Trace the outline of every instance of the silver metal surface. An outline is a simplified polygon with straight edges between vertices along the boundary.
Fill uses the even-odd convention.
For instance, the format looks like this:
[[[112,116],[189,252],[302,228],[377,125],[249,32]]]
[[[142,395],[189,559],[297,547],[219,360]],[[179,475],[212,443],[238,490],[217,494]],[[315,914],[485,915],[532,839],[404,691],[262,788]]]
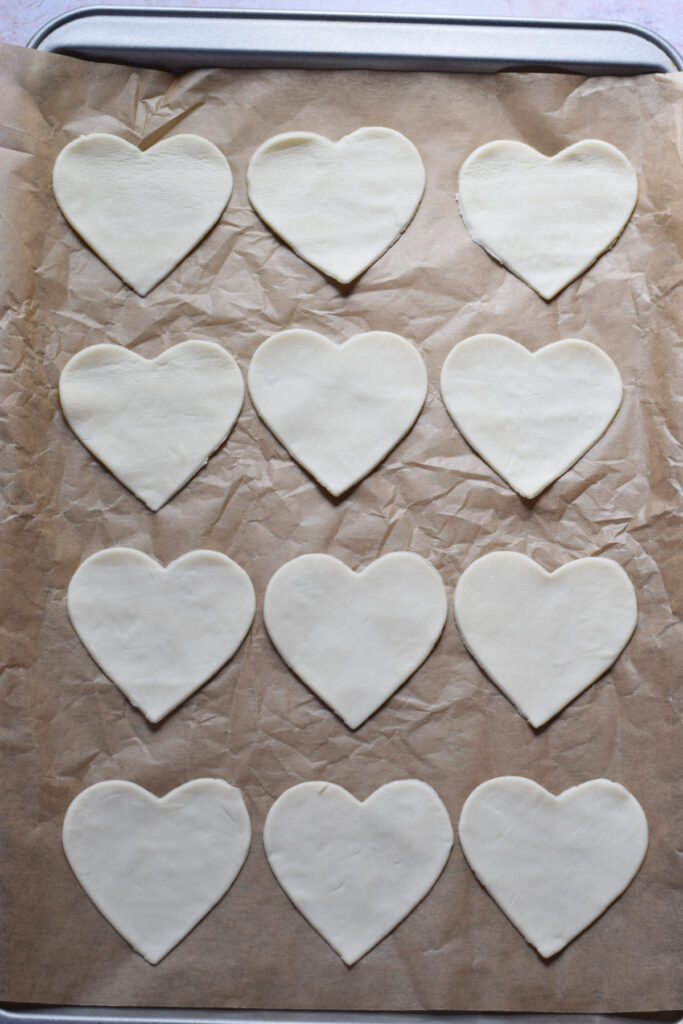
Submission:
[[[683,59],[669,43],[641,27],[615,22],[586,22],[480,18],[202,10],[90,7],[70,12],[45,25],[28,44],[33,48],[95,60],[162,68],[177,72],[202,67],[256,67],[355,68],[476,72],[531,69],[592,74],[630,75],[649,72],[683,70]]]
[[[485,1014],[481,1013],[437,1014],[330,1012],[281,1011],[233,1011],[225,1010],[203,1011],[54,1007],[4,1009],[0,1008],[0,1024],[138,1024],[240,1024],[532,1024],[626,1024],[683,1023],[675,1013],[665,1013],[637,1016],[574,1014]]]

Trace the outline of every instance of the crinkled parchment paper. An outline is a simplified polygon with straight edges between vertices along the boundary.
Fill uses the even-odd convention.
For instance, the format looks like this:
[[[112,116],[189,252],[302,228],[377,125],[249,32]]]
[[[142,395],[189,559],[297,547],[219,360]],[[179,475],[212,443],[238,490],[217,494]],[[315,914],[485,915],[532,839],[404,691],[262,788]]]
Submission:
[[[682,666],[681,408],[683,75],[658,75],[632,79],[506,74],[491,76],[368,72],[200,71],[184,77],[82,62],[6,46],[0,51],[2,348],[2,638],[7,654],[0,689],[0,999],[53,1003],[389,1010],[670,1011],[681,1004],[680,771],[681,732],[675,697]],[[551,962],[544,963],[479,886],[456,845],[442,878],[415,912],[356,966],[349,970],[292,906],[269,872],[260,839],[265,815],[277,795],[299,781],[326,778],[363,798],[389,780],[415,776],[436,787],[456,824],[463,801],[476,784],[502,773],[527,775],[555,792],[600,775],[622,783],[641,801],[651,825],[651,844],[644,866],[626,893],[600,920]],[[535,733],[466,654],[451,614],[433,656],[389,702],[353,734],[283,665],[264,632],[261,611],[266,583],[280,564],[304,552],[326,551],[358,569],[385,552],[410,548],[434,562],[450,591],[471,560],[500,547],[525,552],[550,570],[573,558],[602,554],[624,566],[637,588],[640,613],[636,634],[615,667],[545,728]],[[211,339],[236,355],[244,375],[256,347],[274,332],[298,324],[340,340],[368,328],[396,331],[414,342],[429,367],[430,395],[415,428],[374,473],[341,501],[332,501],[291,459],[256,416],[248,398],[232,436],[194,480],[159,513],[151,513],[90,456],[65,425],[58,404],[58,375],[72,353],[107,340],[150,357],[187,338]],[[182,944],[155,968],[143,962],[99,915],[70,872],[59,841],[63,815],[75,794],[100,779],[127,778],[159,794],[197,776],[222,777],[243,789],[253,824],[252,852],[231,891]],[[65,601],[67,582],[83,558],[109,545],[135,546],[165,562],[199,546],[225,551],[249,572],[259,604],[254,628],[232,662],[160,726],[152,728],[99,671],[69,626]],[[624,404],[603,440],[534,503],[521,500],[467,447],[445,412],[437,390],[441,364],[456,341],[485,330],[507,334],[531,348],[574,336],[597,343],[617,362],[625,384]],[[77,238],[57,211],[50,185],[53,161],[63,145],[83,133],[104,130],[136,143],[190,109],[176,129],[206,135],[229,157],[235,177],[235,193],[219,225],[165,282],[143,299],[126,288]],[[549,305],[470,241],[455,205],[457,169],[474,147],[498,137],[520,139],[549,154],[586,136],[604,139],[623,150],[638,171],[640,196],[634,217],[615,247]],[[416,143],[427,166],[427,191],[414,221],[399,242],[349,290],[342,292],[275,239],[249,208],[244,181],[249,157],[267,136],[296,128],[338,137],[368,123],[395,127]]]

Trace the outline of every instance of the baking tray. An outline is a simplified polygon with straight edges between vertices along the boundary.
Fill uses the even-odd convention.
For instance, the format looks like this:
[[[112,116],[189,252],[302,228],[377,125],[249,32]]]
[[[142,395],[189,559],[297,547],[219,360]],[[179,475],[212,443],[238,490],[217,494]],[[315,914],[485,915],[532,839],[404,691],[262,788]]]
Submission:
[[[441,1013],[437,1014],[281,1011],[197,1011],[140,1009],[130,1010],[125,1009],[54,1007],[4,1009],[0,1006],[0,1023],[5,1024],[137,1024],[256,1024],[561,1024],[650,1024],[654,1022],[681,1023],[676,1013],[657,1013],[650,1015],[528,1014]]]
[[[540,70],[595,75],[625,75],[683,70],[683,58],[666,40],[639,26],[616,22],[341,14],[329,13],[257,12],[97,6],[70,11],[46,24],[28,43],[31,48],[92,60],[160,68],[178,73],[201,67],[333,68],[338,69],[429,70],[487,73],[504,70]],[[7,1003],[0,1007],[0,1024],[170,1024],[397,1024],[434,1024],[435,1020],[460,1024],[555,1024],[606,1024],[628,1020],[638,1024],[682,1021],[677,1012],[646,1015],[534,1014],[427,1014],[235,1011],[203,1011],[20,1006]]]
[[[160,68],[176,72],[205,67],[265,67],[452,71],[489,73],[504,70],[542,70],[594,75],[626,75],[683,70],[683,58],[668,42],[646,29],[626,23],[593,21],[563,21],[453,17],[228,11],[99,6],[78,9],[58,17],[41,29],[29,43],[32,48],[94,60]]]

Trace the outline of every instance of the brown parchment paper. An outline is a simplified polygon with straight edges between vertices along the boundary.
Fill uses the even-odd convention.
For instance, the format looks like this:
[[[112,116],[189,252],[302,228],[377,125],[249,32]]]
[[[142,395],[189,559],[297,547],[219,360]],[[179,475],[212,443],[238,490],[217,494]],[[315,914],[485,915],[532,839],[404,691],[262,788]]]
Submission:
[[[393,1010],[652,1011],[681,1007],[680,742],[679,680],[683,663],[683,549],[680,512],[683,369],[681,365],[683,75],[630,79],[504,74],[492,76],[368,72],[202,71],[182,76],[82,62],[5,46],[0,49],[0,229],[2,240],[2,640],[6,653],[0,691],[0,998],[7,1001],[155,1006]],[[327,778],[363,798],[389,780],[414,776],[435,786],[456,825],[464,799],[477,784],[501,773],[528,775],[554,792],[601,775],[626,785],[642,803],[652,828],[648,857],[631,887],[599,921],[548,964],[542,961],[478,884],[456,843],[441,880],[414,913],[357,965],[349,970],[292,906],[268,869],[261,841],[264,818],[276,796],[302,780]],[[304,552],[325,551],[359,569],[388,551],[410,549],[433,561],[451,592],[462,570],[476,558],[499,547],[525,552],[549,570],[577,557],[603,554],[623,565],[637,588],[640,620],[633,639],[612,670],[541,731],[533,731],[464,651],[451,613],[437,649],[415,676],[357,732],[351,732],[283,665],[264,631],[261,610],[266,583],[280,564]],[[189,337],[216,341],[236,355],[245,376],[256,346],[273,333],[298,324],[340,340],[367,329],[395,330],[415,343],[429,368],[429,398],[414,429],[377,469],[342,500],[332,502],[272,437],[248,401],[229,440],[190,484],[161,511],[152,514],[89,455],[65,425],[58,404],[58,375],[71,355],[96,342],[111,341],[150,357]],[[254,827],[251,852],[232,890],[179,947],[154,968],[133,953],[86,897],[67,866],[60,840],[62,818],[73,796],[99,779],[128,778],[159,794],[201,775],[221,777],[242,788]],[[224,550],[251,574],[258,600],[255,625],[232,663],[158,727],[151,727],[92,662],[69,625],[64,597],[70,577],[85,557],[108,545],[131,545],[166,562],[195,547]],[[483,330],[507,334],[533,349],[567,336],[597,342],[617,363],[625,384],[624,404],[603,440],[534,503],[521,500],[474,454],[455,430],[438,396],[439,369],[455,342]],[[173,274],[144,299],[129,291],[76,237],[57,211],[50,185],[53,160],[65,144],[82,133],[105,130],[137,143],[188,109],[175,131],[197,132],[216,142],[232,163],[236,189],[221,222]],[[471,242],[456,209],[457,169],[473,148],[496,137],[522,140],[549,154],[586,136],[604,139],[623,150],[637,170],[641,190],[636,212],[616,246],[549,305]],[[398,243],[349,290],[341,291],[281,244],[260,222],[246,201],[245,174],[250,154],[270,134],[304,128],[337,138],[365,124],[389,125],[415,141],[427,167],[427,190],[415,219]]]

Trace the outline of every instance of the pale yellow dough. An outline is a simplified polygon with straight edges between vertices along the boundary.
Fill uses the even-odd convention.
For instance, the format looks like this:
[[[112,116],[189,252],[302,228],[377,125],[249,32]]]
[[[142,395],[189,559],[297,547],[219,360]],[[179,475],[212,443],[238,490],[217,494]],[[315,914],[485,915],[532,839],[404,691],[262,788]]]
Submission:
[[[463,220],[472,239],[548,301],[586,270],[613,244],[626,225],[636,204],[638,189],[636,173],[624,154],[606,142],[591,139],[577,142],[553,156],[546,156],[519,141],[497,140],[483,145],[471,154],[461,168],[458,180],[458,202]]]
[[[62,213],[76,231],[108,266],[128,285],[144,297],[187,255],[218,221],[230,198],[233,181],[229,163],[218,148],[202,137],[186,134],[170,136],[144,151],[116,136],[98,133],[75,139],[61,151],[54,166],[53,187],[55,196]]]

